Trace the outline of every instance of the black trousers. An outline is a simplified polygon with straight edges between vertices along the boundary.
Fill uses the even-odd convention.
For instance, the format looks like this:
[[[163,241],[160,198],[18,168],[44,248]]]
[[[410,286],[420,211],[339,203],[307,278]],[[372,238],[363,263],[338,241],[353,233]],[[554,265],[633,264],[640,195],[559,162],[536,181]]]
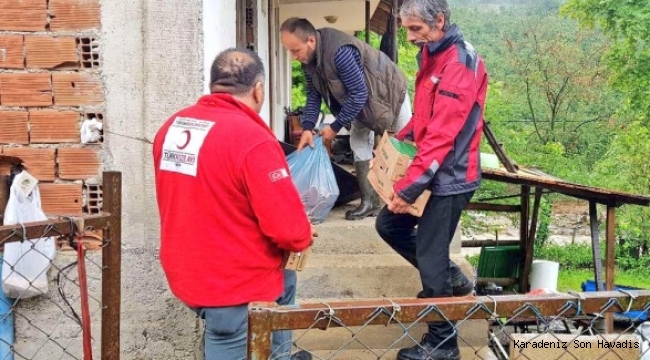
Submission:
[[[386,206],[381,210],[376,220],[376,229],[384,241],[419,270],[424,293],[424,297],[452,297],[452,276],[461,269],[450,261],[449,247],[455,233],[462,212],[473,196],[474,191],[468,193],[446,196],[431,196],[425,207],[422,217],[418,218],[409,214],[395,214],[389,211]],[[450,348],[457,347],[457,340],[453,323],[443,321],[428,323],[429,330],[427,336],[428,341],[443,348]]]

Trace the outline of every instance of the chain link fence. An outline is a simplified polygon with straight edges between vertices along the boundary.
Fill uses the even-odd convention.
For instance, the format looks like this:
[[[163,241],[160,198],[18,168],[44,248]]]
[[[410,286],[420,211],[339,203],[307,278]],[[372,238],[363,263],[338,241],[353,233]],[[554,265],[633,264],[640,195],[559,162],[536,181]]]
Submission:
[[[436,299],[414,299],[334,302],[280,307],[272,303],[254,303],[249,306],[249,360],[288,359],[291,353],[295,359],[322,359],[395,359],[400,349],[417,346],[431,355],[435,349],[421,345],[429,321],[444,322],[453,326],[460,352],[460,359],[500,360],[505,359],[553,360],[558,359],[650,359],[648,347],[650,332],[644,322],[650,307],[650,291],[613,291],[609,292],[564,293],[538,296],[515,295]],[[278,330],[294,330],[291,344],[273,345],[272,332]],[[613,319],[614,332],[607,333],[607,319]]]
[[[104,194],[104,212],[79,218],[60,218],[14,226],[0,226],[0,243],[3,253],[0,259],[0,360],[71,359],[119,359],[120,287],[121,173],[104,173],[104,188],[110,190]]]

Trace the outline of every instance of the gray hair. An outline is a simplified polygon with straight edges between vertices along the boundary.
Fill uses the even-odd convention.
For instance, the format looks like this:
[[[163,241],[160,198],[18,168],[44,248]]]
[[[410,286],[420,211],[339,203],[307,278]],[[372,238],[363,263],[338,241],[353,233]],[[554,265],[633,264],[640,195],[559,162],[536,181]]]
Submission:
[[[443,14],[445,21],[445,29],[448,25],[450,20],[451,12],[450,8],[446,0],[405,0],[400,9],[400,18],[420,19],[426,23],[431,27],[434,27],[438,15]]]

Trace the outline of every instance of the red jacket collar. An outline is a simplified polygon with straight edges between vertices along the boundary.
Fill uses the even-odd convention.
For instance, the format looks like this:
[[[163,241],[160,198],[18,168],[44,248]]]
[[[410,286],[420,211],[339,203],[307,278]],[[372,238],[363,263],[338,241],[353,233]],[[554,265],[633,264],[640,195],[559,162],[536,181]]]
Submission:
[[[236,99],[232,95],[225,93],[213,93],[211,94],[205,95],[200,98],[197,103],[202,105],[226,109],[240,111],[244,113],[252,120],[262,126],[275,136],[267,125],[259,115],[249,107]]]

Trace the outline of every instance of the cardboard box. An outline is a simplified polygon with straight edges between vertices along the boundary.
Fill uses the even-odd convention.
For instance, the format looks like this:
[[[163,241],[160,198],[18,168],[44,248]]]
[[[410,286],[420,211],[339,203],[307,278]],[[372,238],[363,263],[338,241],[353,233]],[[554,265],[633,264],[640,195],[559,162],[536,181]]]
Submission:
[[[412,144],[400,141],[390,136],[385,132],[380,141],[376,149],[376,155],[373,161],[373,168],[377,168],[377,170],[383,172],[387,179],[394,182],[398,181],[405,176],[407,169],[416,153],[416,147]]]
[[[373,161],[373,166],[368,175],[368,180],[384,202],[388,203],[388,196],[393,190],[394,183],[398,181],[406,175],[406,172],[416,152],[416,147],[412,144],[401,142],[385,133],[377,146],[376,155]],[[431,194],[430,190],[425,190],[411,206],[408,212],[415,216],[420,217]]]
[[[306,264],[310,252],[311,246],[305,250],[301,252],[291,252],[286,255],[284,268],[288,270],[302,271]]]

